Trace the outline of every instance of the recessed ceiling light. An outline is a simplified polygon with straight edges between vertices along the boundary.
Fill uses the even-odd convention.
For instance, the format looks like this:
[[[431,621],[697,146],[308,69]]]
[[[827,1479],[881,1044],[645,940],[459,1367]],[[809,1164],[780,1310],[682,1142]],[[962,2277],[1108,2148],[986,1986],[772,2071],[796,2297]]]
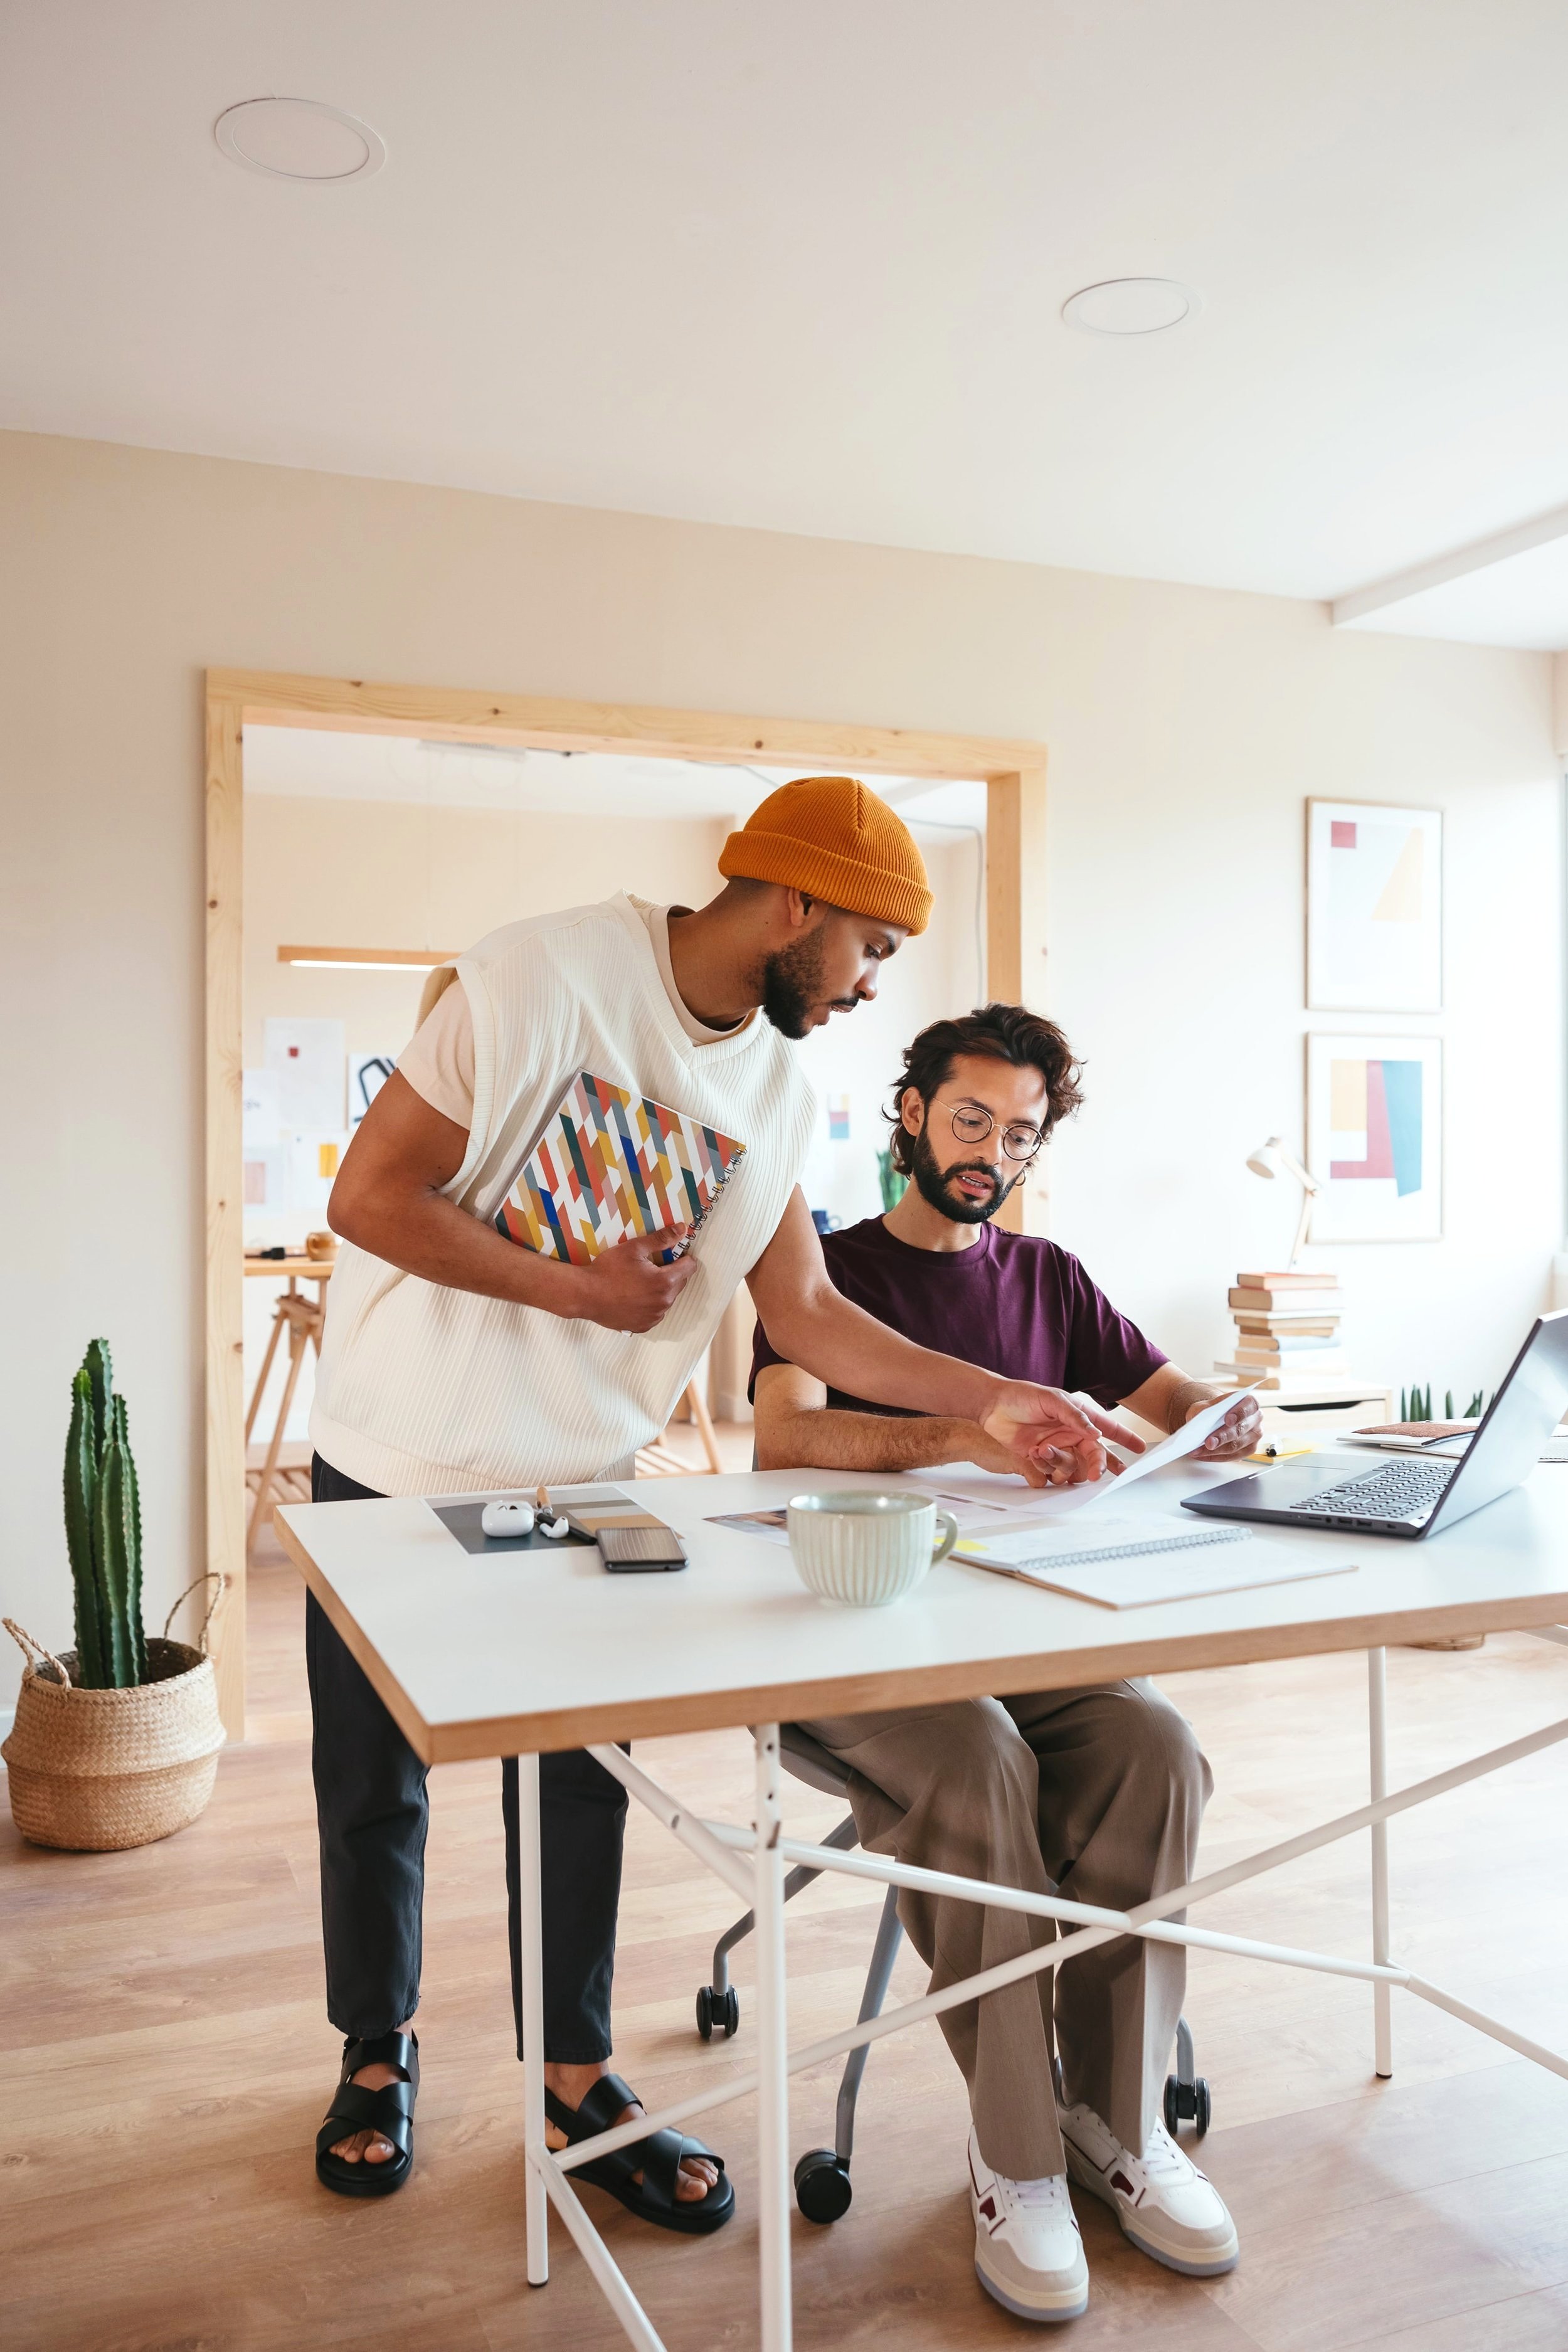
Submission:
[[[1098,283],[1080,289],[1064,304],[1061,316],[1068,324],[1087,332],[1103,335],[1133,336],[1157,333],[1176,326],[1202,308],[1195,291],[1175,280],[1158,278],[1126,278]]]
[[[290,97],[260,97],[227,108],[215,124],[215,137],[222,152],[238,164],[264,174],[299,181],[340,181],[367,176],[379,170],[387,156],[384,142],[372,128],[344,111],[319,101]]]

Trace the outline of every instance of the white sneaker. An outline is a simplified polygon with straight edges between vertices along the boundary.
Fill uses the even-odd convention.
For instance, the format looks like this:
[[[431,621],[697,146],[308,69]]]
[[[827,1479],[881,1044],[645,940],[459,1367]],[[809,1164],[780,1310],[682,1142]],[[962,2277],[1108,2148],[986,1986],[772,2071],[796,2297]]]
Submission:
[[[996,2173],[984,2162],[973,2128],[968,2146],[973,2211],[976,2229],[975,2268],[981,2284],[996,2301],[1019,2316],[1043,2323],[1065,2321],[1082,2315],[1088,2305],[1089,2273],[1065,2174],[1019,2182]]]
[[[1059,2112],[1070,2179],[1111,2207],[1125,2235],[1142,2251],[1174,2271],[1204,2278],[1229,2272],[1238,2263],[1239,2246],[1235,2224],[1224,2202],[1205,2174],[1194,2166],[1161,2123],[1157,2123],[1141,2158],[1132,2157],[1094,2111],[1080,2103]]]

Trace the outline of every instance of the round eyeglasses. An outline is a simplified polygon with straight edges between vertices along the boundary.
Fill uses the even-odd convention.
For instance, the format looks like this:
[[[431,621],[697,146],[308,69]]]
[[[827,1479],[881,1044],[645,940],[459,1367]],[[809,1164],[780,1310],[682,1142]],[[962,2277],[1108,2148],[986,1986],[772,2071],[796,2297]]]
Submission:
[[[965,1104],[954,1108],[949,1116],[954,1139],[965,1144],[982,1142],[992,1134],[995,1123],[991,1114],[976,1105]],[[1010,1125],[1003,1130],[1002,1148],[1006,1156],[1016,1162],[1028,1162],[1037,1154],[1046,1139],[1036,1128],[1022,1123]]]

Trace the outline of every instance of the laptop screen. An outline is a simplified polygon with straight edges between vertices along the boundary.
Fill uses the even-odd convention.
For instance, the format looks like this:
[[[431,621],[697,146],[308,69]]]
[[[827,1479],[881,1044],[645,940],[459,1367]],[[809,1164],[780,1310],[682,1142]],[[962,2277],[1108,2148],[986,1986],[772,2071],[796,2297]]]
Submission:
[[[1450,1480],[1426,1528],[1428,1535],[1466,1517],[1520,1485],[1534,1466],[1568,1407],[1568,1308],[1538,1318]]]

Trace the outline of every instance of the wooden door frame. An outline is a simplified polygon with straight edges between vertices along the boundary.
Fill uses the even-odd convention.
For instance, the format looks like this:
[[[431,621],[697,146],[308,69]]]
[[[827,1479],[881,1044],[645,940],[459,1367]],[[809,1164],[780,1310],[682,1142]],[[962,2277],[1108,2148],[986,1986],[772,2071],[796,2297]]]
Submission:
[[[824,772],[984,781],[988,787],[987,934],[992,992],[1020,997],[1038,925],[1041,943],[1046,751],[1040,743],[864,726],[585,702],[553,698],[213,668],[206,673],[205,1265],[205,1520],[208,1565],[226,1580],[215,1640],[221,1710],[231,1739],[244,1738],[246,1672],[242,1288],[243,727],[264,724],[576,751],[595,751],[737,765],[765,764]]]

